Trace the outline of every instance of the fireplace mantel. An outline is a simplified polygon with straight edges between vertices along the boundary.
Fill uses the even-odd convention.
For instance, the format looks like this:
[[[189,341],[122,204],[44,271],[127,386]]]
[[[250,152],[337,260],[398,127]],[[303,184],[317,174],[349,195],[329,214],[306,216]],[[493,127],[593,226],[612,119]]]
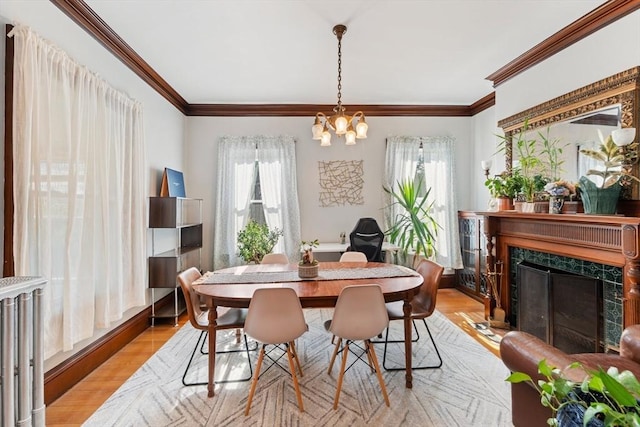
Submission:
[[[640,323],[640,217],[587,215],[583,214],[529,214],[511,211],[485,212],[484,232],[487,238],[487,265],[494,265],[495,261],[502,260],[506,272],[510,270],[509,247],[517,247],[615,266],[623,268],[623,308],[624,312],[623,327]],[[501,281],[501,304],[510,313],[510,279],[508,275]]]

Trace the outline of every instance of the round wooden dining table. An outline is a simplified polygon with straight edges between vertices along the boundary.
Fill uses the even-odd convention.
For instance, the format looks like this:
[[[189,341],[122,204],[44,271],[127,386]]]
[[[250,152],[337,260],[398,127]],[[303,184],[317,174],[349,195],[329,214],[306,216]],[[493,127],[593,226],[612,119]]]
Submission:
[[[412,344],[411,340],[412,330],[410,301],[417,293],[423,281],[422,276],[412,270],[392,264],[369,262],[320,262],[319,267],[319,274],[317,278],[301,280],[289,278],[297,271],[297,264],[265,264],[238,266],[207,273],[193,283],[193,289],[205,301],[209,311],[208,339],[208,397],[214,396],[215,384],[214,380],[215,368],[217,307],[225,307],[248,308],[255,289],[269,287],[288,287],[295,290],[303,308],[333,308],[340,293],[347,286],[370,284],[374,283],[380,285],[386,302],[404,301],[404,331],[406,374],[405,381],[406,388],[412,388]],[[285,278],[280,281],[271,281],[275,278]],[[372,277],[379,273],[380,277]]]

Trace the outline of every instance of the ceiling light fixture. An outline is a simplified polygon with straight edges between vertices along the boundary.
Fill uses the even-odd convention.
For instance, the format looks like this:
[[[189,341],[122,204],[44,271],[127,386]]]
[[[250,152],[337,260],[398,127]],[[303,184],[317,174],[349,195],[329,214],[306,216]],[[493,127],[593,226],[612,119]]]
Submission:
[[[365,116],[361,110],[352,115],[347,115],[341,101],[341,44],[342,36],[346,33],[347,27],[340,24],[333,27],[333,33],[337,36],[338,42],[338,90],[337,94],[338,100],[336,107],[332,108],[335,114],[328,116],[321,112],[316,113],[314,124],[312,130],[313,139],[321,141],[321,146],[331,146],[331,134],[329,129],[332,129],[338,137],[345,136],[347,146],[356,144],[356,138],[364,140],[367,136],[368,125],[365,121]]]

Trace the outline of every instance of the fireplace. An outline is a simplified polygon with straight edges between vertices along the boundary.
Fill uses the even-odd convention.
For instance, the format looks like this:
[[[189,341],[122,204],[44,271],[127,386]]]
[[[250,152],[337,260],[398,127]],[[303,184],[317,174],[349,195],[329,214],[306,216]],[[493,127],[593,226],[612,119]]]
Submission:
[[[603,340],[603,285],[601,280],[576,274],[572,274],[526,261],[517,263],[517,274],[516,283],[518,306],[517,315],[518,329],[532,334],[567,353],[603,352],[605,348]]]

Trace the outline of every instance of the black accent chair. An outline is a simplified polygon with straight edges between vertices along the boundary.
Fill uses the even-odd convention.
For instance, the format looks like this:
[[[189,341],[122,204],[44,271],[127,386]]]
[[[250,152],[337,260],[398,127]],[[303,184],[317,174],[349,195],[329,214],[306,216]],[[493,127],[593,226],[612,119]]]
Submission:
[[[383,254],[381,249],[384,238],[384,234],[374,218],[360,218],[349,236],[350,240],[350,246],[348,250],[361,252],[365,254],[369,262],[384,262]]]

